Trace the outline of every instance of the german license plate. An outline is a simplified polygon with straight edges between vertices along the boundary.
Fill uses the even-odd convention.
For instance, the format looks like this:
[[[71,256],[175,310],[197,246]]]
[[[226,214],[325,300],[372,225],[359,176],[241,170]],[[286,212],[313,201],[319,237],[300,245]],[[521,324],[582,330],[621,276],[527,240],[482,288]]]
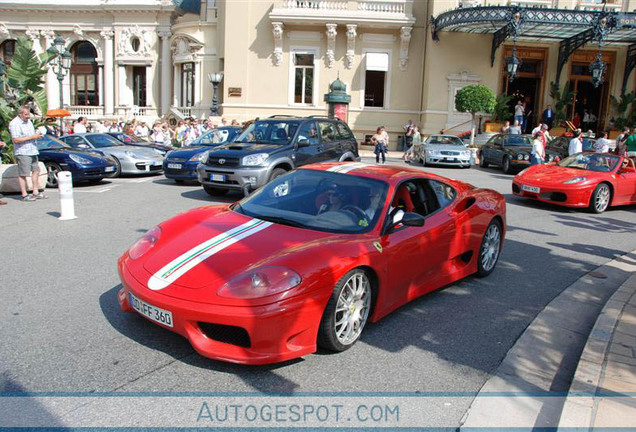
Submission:
[[[226,180],[226,175],[218,174],[211,174],[210,176],[210,180],[212,181],[221,182],[225,182]]]
[[[171,312],[154,306],[141,300],[135,296],[131,293],[129,293],[129,302],[132,308],[142,315],[158,323],[169,327],[173,327],[173,321]]]
[[[167,166],[170,169],[181,169],[182,167],[182,165],[178,163],[168,163]]]
[[[522,190],[525,191],[535,193],[540,193],[540,188],[527,185],[522,185]]]
[[[110,167],[105,167],[104,171],[107,172],[113,172],[115,171],[115,167],[113,166],[108,166]]]

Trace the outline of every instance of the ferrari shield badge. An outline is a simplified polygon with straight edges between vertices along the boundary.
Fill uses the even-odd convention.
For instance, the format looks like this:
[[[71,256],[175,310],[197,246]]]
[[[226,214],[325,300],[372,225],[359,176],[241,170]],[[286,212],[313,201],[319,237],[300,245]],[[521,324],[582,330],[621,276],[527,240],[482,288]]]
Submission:
[[[382,245],[378,242],[376,241],[374,242],[373,243],[374,247],[377,249],[379,253],[382,253],[383,251]]]

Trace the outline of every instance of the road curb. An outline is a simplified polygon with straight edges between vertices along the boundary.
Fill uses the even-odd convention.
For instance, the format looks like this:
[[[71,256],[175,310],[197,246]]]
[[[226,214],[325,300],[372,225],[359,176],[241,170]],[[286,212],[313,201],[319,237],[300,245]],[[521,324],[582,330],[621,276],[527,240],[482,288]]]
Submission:
[[[489,427],[524,428],[545,427],[554,428],[558,426],[566,396],[588,338],[603,309],[617,290],[636,270],[636,249],[611,261],[582,276],[553,299],[535,318],[507,353],[494,375],[485,383],[462,419],[460,430]]]
[[[636,295],[636,274],[634,274],[614,293],[603,309],[592,330],[582,354],[567,398],[564,405],[559,424],[559,430],[563,431],[567,428],[586,426],[593,427],[597,410],[602,396],[596,396],[597,392],[603,390],[602,381],[608,362],[608,357],[617,326],[620,322],[625,308],[629,303],[634,304],[634,299]]]

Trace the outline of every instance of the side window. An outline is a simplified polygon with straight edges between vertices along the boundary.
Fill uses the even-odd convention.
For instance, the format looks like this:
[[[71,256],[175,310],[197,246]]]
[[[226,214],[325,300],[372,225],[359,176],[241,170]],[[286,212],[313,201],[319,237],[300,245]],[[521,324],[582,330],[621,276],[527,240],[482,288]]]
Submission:
[[[337,140],[337,135],[334,124],[327,122],[319,122],[320,131],[323,142],[333,142]]]
[[[456,191],[450,186],[444,183],[437,181],[433,180],[429,180],[428,182],[434,192],[438,202],[440,208],[444,208],[450,204],[454,200],[456,196]]]
[[[298,141],[303,140],[308,140],[311,145],[315,145],[318,144],[318,137],[317,126],[315,121],[311,121],[305,123],[301,125],[298,136]]]
[[[64,136],[63,141],[73,147],[76,147],[81,144],[86,144],[83,138],[78,136],[71,136],[69,137],[65,137]]]
[[[336,124],[340,140],[341,139],[352,139],[354,138],[353,134],[349,129],[344,123],[338,123]]]
[[[502,146],[504,141],[502,136],[500,135],[495,137],[494,136],[493,143],[496,146]]]

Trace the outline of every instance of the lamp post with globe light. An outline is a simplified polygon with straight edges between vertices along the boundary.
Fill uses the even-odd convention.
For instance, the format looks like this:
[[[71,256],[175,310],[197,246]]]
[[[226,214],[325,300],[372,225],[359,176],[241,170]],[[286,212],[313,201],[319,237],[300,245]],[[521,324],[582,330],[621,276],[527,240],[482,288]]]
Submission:
[[[66,41],[58,35],[53,41],[53,44],[47,50],[48,53],[54,56],[50,63],[59,82],[60,104],[59,108],[63,108],[63,81],[70,69],[72,57],[70,53],[66,48]],[[60,136],[63,135],[63,118],[60,116]]]
[[[224,75],[221,71],[216,73],[208,73],[208,77],[213,86],[213,96],[211,108],[210,108],[212,116],[219,116],[218,109],[218,87],[222,80]]]

